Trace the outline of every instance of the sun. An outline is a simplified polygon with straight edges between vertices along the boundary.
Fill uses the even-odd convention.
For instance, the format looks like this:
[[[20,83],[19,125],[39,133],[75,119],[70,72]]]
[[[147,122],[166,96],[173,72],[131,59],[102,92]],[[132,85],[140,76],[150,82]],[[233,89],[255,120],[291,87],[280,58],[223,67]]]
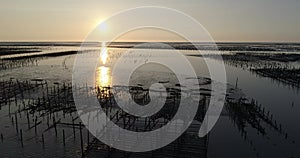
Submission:
[[[99,30],[99,31],[103,32],[107,32],[108,31],[108,27],[107,23],[104,22],[106,21],[101,21],[103,22],[100,22],[98,26]]]

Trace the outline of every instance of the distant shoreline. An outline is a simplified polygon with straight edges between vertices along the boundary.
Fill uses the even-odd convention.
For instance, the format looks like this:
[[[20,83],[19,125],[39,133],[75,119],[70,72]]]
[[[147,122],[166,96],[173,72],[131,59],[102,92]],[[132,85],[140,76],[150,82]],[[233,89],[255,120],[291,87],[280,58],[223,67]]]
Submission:
[[[200,42],[193,43],[185,42],[161,42],[169,46],[168,47],[164,47],[156,45],[155,42],[113,42],[108,44],[105,46],[112,48],[134,48],[132,47],[138,48],[161,49],[170,49],[169,45],[175,49],[184,50],[209,50],[232,51],[274,51],[278,52],[282,51],[284,52],[288,51],[293,52],[300,52],[300,43],[289,43],[267,42],[220,42],[216,43]],[[87,47],[101,47],[103,43],[99,42],[88,42],[84,43],[80,42],[0,42],[0,47],[10,47],[14,46],[19,47],[26,46],[30,47],[31,46],[54,46],[52,47],[59,46],[63,46],[82,47],[80,46]],[[143,43],[147,43],[147,45],[139,46]]]

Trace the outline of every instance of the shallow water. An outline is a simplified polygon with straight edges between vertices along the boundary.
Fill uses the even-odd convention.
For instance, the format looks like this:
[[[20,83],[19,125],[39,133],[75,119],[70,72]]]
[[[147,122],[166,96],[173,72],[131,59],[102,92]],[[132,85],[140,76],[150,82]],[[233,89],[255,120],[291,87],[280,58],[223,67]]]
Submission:
[[[259,135],[255,129],[248,125],[245,128],[248,133],[246,141],[241,135],[235,124],[231,121],[231,117],[224,108],[222,115],[209,135],[208,151],[207,156],[212,157],[300,157],[299,150],[298,152],[300,137],[300,129],[298,121],[300,112],[300,98],[299,89],[292,87],[269,78],[262,77],[247,70],[229,65],[225,65],[227,76],[227,82],[233,86],[237,85],[250,100],[254,99],[273,115],[273,119],[282,126],[283,134],[268,128],[268,125],[262,125],[267,128],[266,135]],[[73,140],[72,129],[66,130],[68,147],[66,149],[60,140],[55,139],[53,131],[45,134],[46,142],[46,146],[43,150],[41,143],[41,136],[35,137],[34,131],[27,131],[25,138],[25,148],[21,148],[18,142],[19,137],[14,134],[7,136],[3,144],[0,141],[0,157],[7,157],[31,156],[36,157],[51,157],[55,156],[68,157],[80,156],[80,143],[78,139]],[[11,78],[15,78],[19,80],[42,79],[49,81],[49,85],[58,82],[72,82],[73,63],[75,59],[75,55],[69,55],[67,56],[53,57],[37,59],[37,65],[27,66],[16,68],[9,70],[2,70],[0,73],[1,80],[7,80]],[[13,133],[15,130],[7,114],[7,105],[0,110],[0,132],[7,133]],[[207,67],[203,59],[199,57],[187,57],[192,64],[198,76],[210,77]],[[108,61],[105,63],[111,66],[126,49],[121,49],[116,48],[108,50]],[[184,51],[189,54],[194,52]],[[293,62],[297,66],[299,66],[297,62]],[[24,125],[26,127],[24,120]]]
[[[260,157],[298,157],[300,153],[298,151],[300,138],[298,134],[300,131],[299,123],[298,122],[300,110],[300,98],[299,89],[296,89],[273,80],[269,78],[261,77],[249,71],[230,66],[226,66],[226,69],[228,82],[234,85],[238,77],[238,87],[241,88],[248,98],[252,98],[256,100],[272,113],[274,117],[281,125],[288,135],[288,139],[284,139],[284,136],[281,136],[271,131],[270,136],[259,136],[253,133],[252,140],[255,147],[256,145],[256,151],[250,149],[248,145],[241,145],[242,139],[238,139],[240,143],[236,142],[237,133],[230,132],[233,127],[224,126],[228,123],[228,118],[222,117],[218,123],[212,134],[216,136],[215,143],[211,140],[212,147],[216,152],[220,154],[219,157],[225,156],[220,153],[225,154],[229,152],[239,157],[251,157],[256,156],[256,152],[258,152]],[[214,146],[214,144],[222,144],[222,146]],[[233,139],[235,143],[232,143],[231,139]],[[221,152],[218,152],[220,148]]]

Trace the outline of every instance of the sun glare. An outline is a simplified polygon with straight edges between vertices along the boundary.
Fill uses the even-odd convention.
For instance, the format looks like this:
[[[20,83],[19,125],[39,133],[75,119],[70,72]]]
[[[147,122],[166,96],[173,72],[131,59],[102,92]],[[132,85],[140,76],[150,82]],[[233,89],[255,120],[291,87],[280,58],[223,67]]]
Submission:
[[[99,67],[98,66],[97,79],[97,85],[100,87],[105,87],[110,86],[111,82],[110,72],[110,68],[103,66]]]
[[[98,26],[100,31],[103,32],[107,32],[108,28],[107,24],[105,22],[101,22]]]
[[[107,61],[108,55],[107,48],[105,44],[105,42],[102,42],[101,52],[100,55],[100,59],[103,65],[104,64],[105,65]]]

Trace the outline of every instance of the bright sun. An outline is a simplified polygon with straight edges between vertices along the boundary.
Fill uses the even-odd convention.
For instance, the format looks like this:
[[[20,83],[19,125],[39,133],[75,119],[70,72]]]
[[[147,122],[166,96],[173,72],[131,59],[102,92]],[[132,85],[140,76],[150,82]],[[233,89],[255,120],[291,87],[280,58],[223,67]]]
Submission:
[[[108,27],[106,23],[103,21],[101,23],[100,22],[98,26],[101,32],[107,32]]]

